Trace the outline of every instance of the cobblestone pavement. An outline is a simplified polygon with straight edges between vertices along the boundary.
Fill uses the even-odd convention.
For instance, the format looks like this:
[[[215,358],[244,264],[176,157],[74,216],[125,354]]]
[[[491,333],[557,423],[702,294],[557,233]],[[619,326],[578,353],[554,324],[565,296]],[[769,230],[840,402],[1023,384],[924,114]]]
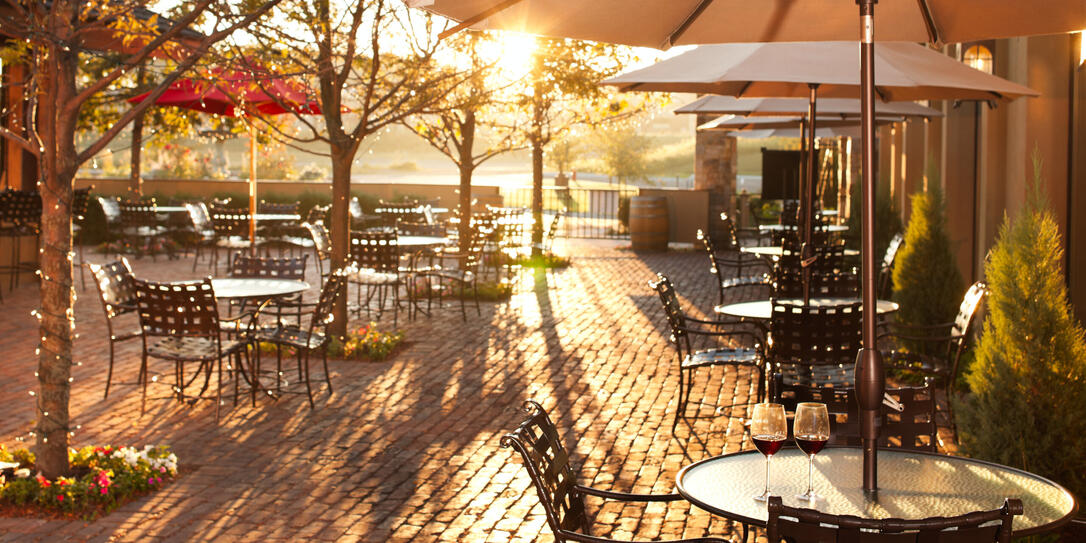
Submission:
[[[465,323],[452,303],[411,323],[400,315],[410,346],[391,361],[376,363],[330,361],[334,394],[321,387],[312,410],[302,395],[259,399],[256,407],[228,402],[217,426],[211,401],[188,407],[167,399],[152,401],[142,417],[136,386],[115,384],[107,401],[102,397],[109,352],[100,304],[92,286],[80,295],[76,309],[78,328],[71,411],[78,428],[72,444],[170,445],[180,458],[180,478],[164,490],[135,501],[94,522],[0,518],[0,541],[316,540],[379,541],[551,541],[537,497],[514,452],[499,447],[499,437],[521,420],[518,408],[526,398],[539,400],[550,412],[581,469],[581,482],[605,489],[639,492],[669,492],[682,465],[747,446],[738,417],[708,416],[671,428],[679,375],[658,299],[645,283],[658,271],[671,275],[687,309],[704,316],[718,297],[704,255],[695,251],[642,256],[604,243],[581,243],[566,249],[574,255],[572,268],[547,273],[524,272],[509,303],[485,303],[480,318],[471,311]],[[0,321],[0,350],[6,354],[0,372],[7,393],[0,397],[0,442],[17,447],[33,423],[34,353],[36,285],[25,285],[4,296]],[[639,539],[732,535],[732,525],[683,503],[615,507],[593,500],[594,534]],[[745,402],[753,392],[749,373],[716,369],[700,371],[692,395],[705,401],[699,413],[712,415],[715,406]],[[191,272],[191,260],[143,259],[132,261],[137,276],[155,279],[195,278],[208,271]],[[137,340],[120,346],[114,381],[134,383],[141,349]]]

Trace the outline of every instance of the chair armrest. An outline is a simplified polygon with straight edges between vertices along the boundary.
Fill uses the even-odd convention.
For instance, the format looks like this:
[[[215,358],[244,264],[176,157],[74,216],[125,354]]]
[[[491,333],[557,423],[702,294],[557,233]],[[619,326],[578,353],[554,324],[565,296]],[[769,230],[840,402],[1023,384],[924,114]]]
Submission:
[[[710,337],[745,337],[751,339],[756,343],[756,347],[762,343],[764,338],[753,332],[741,330],[717,331],[709,331],[686,327],[677,327],[678,330],[691,334]]]
[[[245,327],[245,332],[250,332],[255,331],[260,313],[271,303],[271,300],[264,300],[258,307],[252,310],[245,311],[233,317],[221,318],[218,320],[221,322],[235,322],[240,324],[241,320],[245,318],[249,318],[249,322]],[[237,332],[242,332],[241,325],[236,328]]]
[[[575,489],[585,494],[603,498],[624,501],[657,502],[665,502],[683,500],[682,496],[678,493],[660,494],[638,494],[604,490],[594,488],[581,485],[574,485]]]
[[[963,338],[964,336],[960,334],[952,334],[944,336],[932,336],[922,335],[904,334],[896,332],[886,332],[878,336],[878,339],[891,338],[903,339],[911,341],[915,341],[931,343],[938,343],[947,342]]]

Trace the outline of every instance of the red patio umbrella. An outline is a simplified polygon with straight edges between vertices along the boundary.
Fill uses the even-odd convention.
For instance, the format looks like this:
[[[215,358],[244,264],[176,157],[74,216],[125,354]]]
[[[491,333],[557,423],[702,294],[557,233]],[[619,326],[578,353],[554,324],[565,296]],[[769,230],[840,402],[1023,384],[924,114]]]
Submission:
[[[255,246],[256,216],[256,148],[255,127],[248,117],[289,113],[310,114],[322,114],[319,103],[310,99],[306,87],[297,81],[281,77],[262,67],[247,67],[241,70],[216,67],[209,70],[206,78],[196,79],[192,78],[178,79],[156,100],[155,105],[179,107],[217,115],[245,118],[249,129],[250,141],[250,160],[249,205],[250,218],[249,235],[252,250]],[[131,103],[140,103],[149,96],[149,92],[127,99]]]

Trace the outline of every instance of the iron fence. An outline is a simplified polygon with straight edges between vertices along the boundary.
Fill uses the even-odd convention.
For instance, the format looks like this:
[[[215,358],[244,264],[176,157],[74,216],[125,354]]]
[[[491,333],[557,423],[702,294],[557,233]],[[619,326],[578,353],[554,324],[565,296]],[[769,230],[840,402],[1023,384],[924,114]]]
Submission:
[[[595,189],[552,187],[543,187],[543,207],[545,228],[549,226],[552,217],[558,211],[565,210],[565,218],[561,221],[558,236],[577,238],[612,239],[628,238],[629,199],[638,194],[637,189]],[[528,187],[501,188],[503,206],[531,208],[532,200],[532,189]]]

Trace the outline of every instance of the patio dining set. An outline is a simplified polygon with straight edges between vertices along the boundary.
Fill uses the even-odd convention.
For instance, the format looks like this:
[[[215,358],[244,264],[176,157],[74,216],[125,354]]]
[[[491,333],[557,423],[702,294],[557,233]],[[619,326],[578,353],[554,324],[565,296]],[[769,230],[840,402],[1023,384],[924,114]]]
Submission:
[[[596,489],[578,484],[571,458],[546,410],[533,400],[525,403],[525,420],[501,440],[519,453],[546,511],[548,523],[558,541],[611,541],[592,535],[586,498],[635,502],[687,502],[693,507],[740,524],[743,542],[754,527],[765,529],[770,541],[915,541],[1009,542],[1013,537],[1054,532],[1071,522],[1078,510],[1077,499],[1058,483],[1018,469],[939,453],[944,433],[957,438],[951,407],[961,359],[988,287],[978,282],[966,290],[955,321],[929,327],[912,327],[892,320],[898,304],[880,298],[877,305],[881,350],[894,378],[882,397],[878,421],[882,482],[877,493],[864,492],[861,484],[862,440],[854,366],[861,343],[862,309],[859,278],[837,228],[830,228],[829,214],[816,213],[814,260],[804,267],[794,217],[785,212],[778,226],[740,232],[724,213],[715,238],[699,232],[719,292],[712,319],[697,319],[683,310],[674,283],[661,273],[649,285],[658,294],[677,357],[679,381],[672,425],[673,440],[679,424],[696,418],[739,417],[748,440],[758,448],[690,462],[676,476],[674,493],[646,495]],[[711,405],[694,398],[694,372],[715,366],[750,376],[751,395],[736,394],[732,405]],[[880,297],[888,297],[889,276],[903,241],[899,235],[890,244],[882,260]],[[822,424],[816,436],[802,422],[811,410],[822,411]],[[771,433],[761,412],[779,409],[779,420]],[[720,542],[725,539],[705,537],[683,541]]]
[[[489,208],[471,216],[471,237],[463,251],[455,236],[456,229],[436,220],[433,205],[381,202],[375,215],[363,215],[357,198],[351,203],[352,227],[348,264],[337,268],[332,265],[327,206],[314,207],[301,222],[297,204],[262,204],[256,219],[262,224],[255,244],[247,238],[249,215],[243,210],[230,208],[227,201],[193,202],[159,207],[153,200],[134,202],[99,197],[111,233],[144,244],[180,232],[192,240],[194,272],[205,254],[211,277],[179,282],[155,282],[135,275],[127,257],[83,266],[90,271],[101,302],[110,339],[105,395],[109,396],[116,359],[116,344],[140,338],[142,349],[137,383],[145,403],[149,383],[158,383],[160,376],[152,373],[151,360],[173,362],[172,397],[192,404],[206,395],[216,401],[216,417],[232,382],[235,404],[244,386],[255,406],[256,396],[303,392],[314,407],[314,381],[310,376],[310,359],[319,355],[328,392],[333,392],[327,357],[334,307],[341,296],[348,296],[349,284],[357,287],[351,312],[378,319],[391,311],[395,328],[401,306],[413,320],[419,314],[433,315],[435,301],[440,307],[444,296],[459,296],[461,317],[467,319],[467,299],[473,297],[477,314],[481,314],[478,292],[479,277],[498,281],[518,272],[520,260],[532,249],[525,235],[531,217],[521,208]],[[314,260],[317,268],[317,294],[313,291],[307,272]],[[284,353],[295,358],[296,378],[284,369]],[[260,358],[274,350],[275,369],[266,368]],[[226,250],[226,275],[219,276],[219,254]],[[86,202],[89,189],[82,190],[82,202]],[[186,229],[178,219],[190,219]],[[214,391],[209,393],[212,377],[216,382]],[[549,239],[559,222],[556,216]]]

